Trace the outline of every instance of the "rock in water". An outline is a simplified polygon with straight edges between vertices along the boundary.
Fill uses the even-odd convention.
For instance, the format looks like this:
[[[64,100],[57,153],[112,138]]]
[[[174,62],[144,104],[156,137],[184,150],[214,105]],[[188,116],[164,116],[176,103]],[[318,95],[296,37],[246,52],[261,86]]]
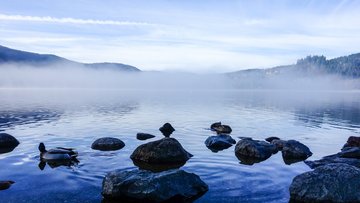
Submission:
[[[329,164],[317,168],[313,171],[307,172],[299,175],[294,178],[289,190],[292,201],[305,202],[360,202],[360,169],[346,164]]]
[[[234,144],[236,144],[236,141],[229,135],[219,135],[215,136],[211,136],[206,139],[205,144],[211,151],[215,152],[226,149],[230,147]]]
[[[297,141],[293,140],[287,140],[285,144],[282,149],[282,155],[285,163],[289,164],[300,161],[301,160],[302,161],[306,159],[312,155],[312,153],[308,147],[301,143]]]
[[[96,150],[107,151],[117,150],[122,149],[125,145],[125,143],[119,139],[110,137],[102,137],[104,138],[100,138],[93,142],[91,148]]]
[[[155,136],[151,134],[145,133],[137,133],[137,139],[140,140],[144,140],[152,138],[156,137]]]
[[[13,136],[6,133],[0,133],[0,153],[6,153],[11,151],[19,145],[19,141],[14,137]]]
[[[350,147],[360,147],[360,137],[352,136],[350,136],[347,141],[347,142],[344,146],[343,148]]]
[[[157,141],[150,142],[145,144],[143,144],[136,148],[130,157],[133,161],[144,162],[150,164],[168,164],[185,163],[192,155],[186,151],[176,139],[172,138],[164,138]]]
[[[210,128],[212,131],[216,131],[219,134],[230,134],[232,131],[231,127],[227,125],[222,125],[221,122],[215,122],[217,123],[213,123],[210,127]]]
[[[170,123],[166,123],[161,127],[159,128],[159,132],[160,130],[162,134],[166,137],[170,137],[170,136],[175,130]]]
[[[280,140],[280,138],[276,137],[269,137],[265,139],[266,141],[270,143],[274,140]]]
[[[188,200],[188,201],[193,200],[203,194],[208,190],[208,186],[195,174],[176,169],[166,171],[158,173],[154,173],[149,171],[135,169],[129,171],[119,170],[108,173],[103,180],[102,189],[102,194],[105,199],[111,199],[121,201],[125,201],[129,200],[141,202],[162,202],[166,201],[173,202],[181,201],[182,202]]]
[[[238,158],[241,157],[241,159],[245,158],[246,157],[247,159],[251,158],[259,160],[265,160],[271,156],[273,154],[277,152],[276,146],[272,144],[268,143],[264,141],[254,140],[250,138],[246,138],[239,141],[236,145],[235,149],[235,153]]]
[[[11,187],[11,185],[15,183],[14,181],[0,181],[0,190],[5,190]]]

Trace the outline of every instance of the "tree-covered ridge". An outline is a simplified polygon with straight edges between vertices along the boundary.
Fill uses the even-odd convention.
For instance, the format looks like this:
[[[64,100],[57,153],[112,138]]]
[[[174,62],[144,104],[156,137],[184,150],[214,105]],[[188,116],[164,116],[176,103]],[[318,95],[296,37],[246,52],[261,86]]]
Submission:
[[[351,77],[355,78],[360,77],[360,53],[356,54],[354,54],[347,56],[340,57],[329,60],[327,60],[325,56],[307,56],[306,58],[300,59],[297,62],[295,66],[302,69],[307,70],[315,70],[324,72],[332,74],[337,74],[342,76]]]

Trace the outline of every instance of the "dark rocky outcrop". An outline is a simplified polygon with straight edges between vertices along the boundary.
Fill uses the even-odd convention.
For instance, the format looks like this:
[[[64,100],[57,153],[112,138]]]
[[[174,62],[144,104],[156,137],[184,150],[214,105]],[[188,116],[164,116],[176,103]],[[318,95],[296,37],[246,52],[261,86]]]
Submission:
[[[213,123],[210,127],[211,130],[214,131],[215,131],[219,134],[229,134],[233,131],[232,130],[230,126],[221,124],[221,122],[215,122],[217,123]]]
[[[96,150],[107,151],[117,150],[122,149],[125,145],[125,143],[119,139],[110,137],[102,137],[104,138],[100,138],[93,142],[91,148]]]
[[[236,144],[236,141],[229,135],[218,135],[216,136],[211,136],[206,139],[205,144],[211,151],[215,152],[220,151],[226,149],[230,147],[234,144]]]
[[[143,144],[136,148],[130,157],[134,162],[144,162],[148,164],[174,164],[185,163],[192,155],[186,151],[176,139],[172,138],[163,138],[163,139]]]
[[[14,181],[0,181],[0,190],[5,190],[11,187],[11,185],[15,183]]]
[[[305,160],[312,155],[312,153],[308,147],[301,143],[297,141],[293,140],[288,140],[283,147],[281,151],[282,151],[282,156],[284,160],[285,163],[288,164],[294,163],[296,162]]]
[[[105,199],[110,199],[119,201],[150,202],[183,202],[188,201],[190,202],[203,194],[208,190],[208,186],[195,174],[176,169],[155,173],[148,171],[134,169],[136,170],[119,170],[108,173],[103,180],[102,193]]]
[[[307,172],[299,175],[294,178],[289,190],[290,190],[290,195],[292,202],[360,202],[360,169],[350,165],[346,164],[329,164],[317,168],[313,171]]]
[[[343,147],[343,148],[350,147],[360,147],[360,137],[352,136],[350,136],[347,141],[346,143]]]
[[[140,140],[145,140],[150,139],[156,137],[154,135],[146,133],[137,133],[137,139]]]
[[[275,139],[271,141],[271,144],[274,144],[278,150],[279,151],[281,151],[285,145],[287,141],[285,140],[277,139]]]
[[[240,160],[243,159],[253,159],[257,161],[264,160],[268,159],[271,155],[277,152],[276,146],[272,144],[268,143],[264,141],[254,140],[250,138],[246,138],[239,141],[236,145],[235,150],[235,154]]]
[[[13,150],[19,145],[19,141],[16,138],[9,134],[5,133],[0,133],[0,154],[3,153],[11,152]]]

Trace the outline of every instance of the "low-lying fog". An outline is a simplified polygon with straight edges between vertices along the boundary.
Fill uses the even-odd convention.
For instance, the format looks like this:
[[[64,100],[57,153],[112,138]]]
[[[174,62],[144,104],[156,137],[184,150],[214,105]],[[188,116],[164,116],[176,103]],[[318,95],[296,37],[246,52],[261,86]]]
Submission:
[[[86,67],[71,67],[64,65],[59,64],[49,67],[34,67],[22,65],[4,65],[0,66],[0,88],[97,88],[120,89],[163,89],[167,90],[178,89],[192,90],[199,89],[205,89],[209,90],[218,89],[277,89],[321,90],[349,90],[360,89],[360,84],[359,79],[347,79],[332,75],[319,75],[308,77],[293,75],[263,77],[265,76],[245,76],[237,77],[231,74],[201,74],[170,72],[126,72],[109,69],[99,70],[101,69],[93,69]]]

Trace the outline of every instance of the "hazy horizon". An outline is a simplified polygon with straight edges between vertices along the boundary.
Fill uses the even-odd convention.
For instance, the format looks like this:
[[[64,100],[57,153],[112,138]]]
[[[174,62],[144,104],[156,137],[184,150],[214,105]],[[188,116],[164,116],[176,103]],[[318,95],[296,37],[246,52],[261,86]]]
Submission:
[[[160,0],[151,2],[142,0],[132,1],[110,1],[104,2],[96,0],[90,2],[80,1],[67,1],[55,2],[47,0],[16,1],[1,1],[0,16],[0,44],[7,47],[32,52],[57,55],[71,60],[88,63],[99,62],[114,62],[128,64],[145,71],[156,71],[206,73],[221,73],[254,68],[269,68],[280,65],[295,64],[297,59],[310,55],[323,55],[330,59],[359,52],[360,38],[360,26],[358,8],[360,8],[360,1],[349,0],[337,1],[333,0],[324,2],[309,0],[296,2],[288,0],[266,1],[171,1]]]

